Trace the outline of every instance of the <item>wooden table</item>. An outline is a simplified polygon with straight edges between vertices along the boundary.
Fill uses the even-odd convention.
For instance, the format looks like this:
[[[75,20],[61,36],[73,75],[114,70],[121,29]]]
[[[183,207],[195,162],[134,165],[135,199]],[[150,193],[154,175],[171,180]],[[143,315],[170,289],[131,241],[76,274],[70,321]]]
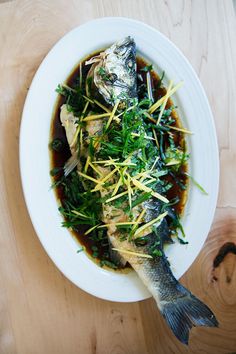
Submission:
[[[1,209],[0,250],[0,353],[43,354],[97,353],[101,354],[190,353],[236,353],[236,256],[230,252],[219,267],[212,273],[213,261],[221,246],[227,242],[236,243],[236,116],[236,35],[235,0],[156,1],[152,0],[83,0],[79,1],[55,0],[50,1],[42,0],[26,1],[0,1],[0,154],[1,158],[0,173],[0,205]],[[177,341],[170,332],[160,315],[152,299],[138,303],[129,304],[113,303],[97,299],[76,287],[61,274],[46,254],[33,229],[23,198],[19,172],[18,153],[19,128],[24,101],[33,76],[40,63],[53,44],[69,30],[91,19],[104,16],[125,16],[141,20],[158,29],[168,37],[182,50],[197,72],[205,89],[213,111],[220,149],[221,177],[218,205],[211,231],[201,253],[180,281],[212,308],[220,322],[220,329],[197,328],[192,330],[188,349]]]

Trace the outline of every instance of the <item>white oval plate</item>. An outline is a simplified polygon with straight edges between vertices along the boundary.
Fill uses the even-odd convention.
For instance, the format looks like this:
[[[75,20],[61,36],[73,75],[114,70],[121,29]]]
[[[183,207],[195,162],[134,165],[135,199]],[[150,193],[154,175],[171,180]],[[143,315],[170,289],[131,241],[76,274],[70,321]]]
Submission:
[[[105,270],[99,267],[88,258],[83,252],[77,253],[79,246],[67,229],[61,227],[62,219],[58,211],[58,207],[54,193],[50,188],[51,182],[49,174],[50,164],[48,147],[50,126],[53,110],[57,96],[55,88],[66,79],[75,65],[88,54],[105,47],[125,36],[129,35],[135,38],[138,51],[150,61],[159,72],[165,70],[166,80],[173,79],[175,83],[184,80],[184,85],[174,96],[174,101],[182,118],[184,126],[195,133],[187,142],[191,153],[190,167],[192,176],[209,192],[208,196],[203,195],[197,188],[191,186],[184,217],[182,221],[189,242],[189,246],[176,244],[169,247],[167,251],[175,277],[180,278],[197,256],[207,236],[212,222],[217,200],[219,168],[217,143],[212,114],[205,94],[200,82],[191,66],[184,56],[169,40],[156,30],[143,23],[125,18],[101,18],[87,23],[73,30],[64,36],[51,50],[41,64],[32,82],[25,104],[22,119],[20,135],[20,165],[22,181],[25,198],[29,213],[35,229],[42,244],[50,257],[65,276],[78,286],[89,293],[101,298],[114,301],[129,302],[141,300],[150,297],[150,294],[134,272],[127,274],[121,274]]]

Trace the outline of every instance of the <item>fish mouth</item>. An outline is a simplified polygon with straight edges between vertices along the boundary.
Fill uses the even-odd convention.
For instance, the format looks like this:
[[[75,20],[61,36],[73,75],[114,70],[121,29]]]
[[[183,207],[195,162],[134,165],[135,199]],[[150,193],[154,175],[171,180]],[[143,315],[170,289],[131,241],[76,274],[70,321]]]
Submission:
[[[135,45],[134,39],[130,36],[128,36],[126,37],[119,42],[117,44],[118,47],[124,46]]]

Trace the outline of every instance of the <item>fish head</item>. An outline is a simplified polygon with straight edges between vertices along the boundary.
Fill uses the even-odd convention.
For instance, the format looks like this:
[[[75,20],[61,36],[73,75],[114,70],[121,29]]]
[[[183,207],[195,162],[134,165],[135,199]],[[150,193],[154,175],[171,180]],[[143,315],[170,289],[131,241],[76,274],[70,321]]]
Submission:
[[[88,61],[87,64],[92,63],[93,64],[89,71],[88,76],[93,78],[93,83],[102,96],[110,105],[114,105],[117,100],[127,100],[136,97],[137,93],[136,82],[136,46],[134,40],[129,36],[114,44],[106,50]]]

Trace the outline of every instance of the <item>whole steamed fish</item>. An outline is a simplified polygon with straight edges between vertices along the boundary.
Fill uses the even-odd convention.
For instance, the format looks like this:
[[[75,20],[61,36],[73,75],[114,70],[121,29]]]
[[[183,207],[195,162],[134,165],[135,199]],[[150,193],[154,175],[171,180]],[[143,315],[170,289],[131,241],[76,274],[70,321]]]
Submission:
[[[189,332],[192,327],[199,326],[218,327],[218,321],[210,309],[175,279],[163,249],[164,241],[170,238],[170,232],[166,219],[173,217],[171,209],[167,207],[163,209],[165,198],[155,198],[162,195],[162,186],[157,182],[155,193],[147,200],[140,204],[132,210],[135,215],[140,215],[140,222],[145,223],[146,228],[139,228],[139,242],[137,246],[137,240],[127,237],[121,241],[121,233],[115,224],[127,222],[127,213],[124,212],[124,208],[117,209],[112,203],[103,204],[103,222],[108,225],[107,230],[108,237],[113,247],[119,252],[122,260],[129,263],[146,286],[156,301],[158,308],[176,337],[183,343],[188,344]],[[133,38],[128,37],[112,45],[112,46],[99,55],[89,60],[88,64],[92,64],[88,75],[93,81],[92,83],[109,105],[113,106],[118,102],[127,101],[131,98],[137,97],[136,76],[136,47]],[[64,105],[61,112],[61,120],[65,127],[69,145],[72,138],[71,130],[75,131],[76,119],[71,118],[71,113],[67,112]],[[94,132],[99,133],[103,128],[102,119],[88,123],[85,128],[89,136],[94,136]],[[98,166],[98,172],[104,172],[104,168]],[[70,124],[65,125],[65,120],[69,117]],[[102,198],[106,195],[106,191],[101,191]],[[108,175],[110,170],[107,166],[105,171]],[[86,148],[82,153],[86,158]],[[139,257],[140,252],[147,257]],[[139,181],[133,182],[138,185]]]

